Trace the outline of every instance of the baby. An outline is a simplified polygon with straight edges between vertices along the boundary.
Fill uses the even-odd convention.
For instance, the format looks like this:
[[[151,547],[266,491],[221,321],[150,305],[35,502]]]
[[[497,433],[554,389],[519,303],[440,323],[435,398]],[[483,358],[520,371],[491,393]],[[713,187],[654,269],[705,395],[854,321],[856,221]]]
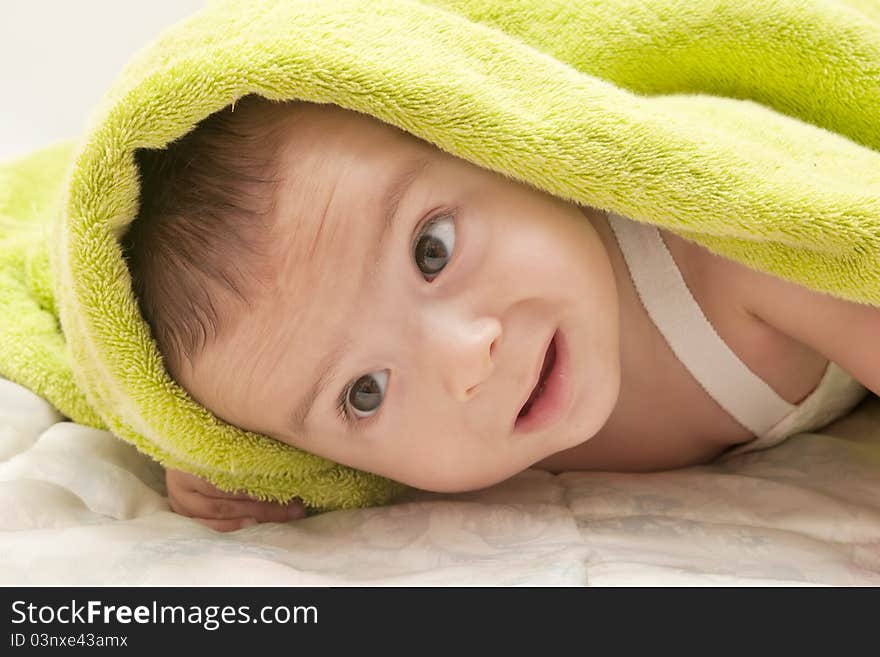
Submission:
[[[427,490],[449,493],[491,486],[525,469],[651,471],[700,464],[775,432],[777,440],[805,426],[792,421],[807,399],[813,425],[852,409],[865,392],[858,382],[880,394],[880,309],[846,302],[744,267],[666,231],[565,201],[467,162],[371,117],[330,105],[270,102],[251,95],[203,122],[196,130],[163,151],[139,151],[144,203],[123,244],[141,307],[173,377],[192,397],[225,421],[335,461]],[[171,508],[221,530],[303,516],[301,504],[285,506],[225,493],[192,475],[167,471]],[[839,365],[838,383],[851,393],[830,412],[818,389],[829,382],[830,360]],[[651,311],[650,285],[674,295],[659,304],[672,319]],[[646,270],[650,255],[666,257],[666,269]]]

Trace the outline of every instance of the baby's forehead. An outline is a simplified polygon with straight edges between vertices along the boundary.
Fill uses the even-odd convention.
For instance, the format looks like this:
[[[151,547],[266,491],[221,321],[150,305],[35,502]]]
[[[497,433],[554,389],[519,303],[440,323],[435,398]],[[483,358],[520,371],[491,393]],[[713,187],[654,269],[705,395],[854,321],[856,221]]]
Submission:
[[[283,181],[279,189],[281,206],[306,208],[307,204],[318,204],[320,212],[327,203],[348,200],[368,200],[395,170],[414,158],[439,157],[439,149],[407,132],[371,116],[330,105],[305,104],[292,112],[285,128],[280,156],[280,165]],[[348,199],[347,191],[353,192],[352,199]]]
[[[301,140],[313,141],[318,146],[325,145],[327,139],[342,135],[368,137],[373,140],[394,140],[402,137],[418,140],[415,136],[402,130],[371,115],[344,108],[333,104],[297,103],[285,110],[284,118],[286,135],[294,141]]]
[[[292,121],[281,155],[279,184],[275,192],[273,215],[272,248],[276,255],[280,275],[312,278],[316,275],[340,266],[336,251],[341,248],[356,249],[359,240],[368,240],[379,222],[383,195],[397,172],[415,157],[427,155],[415,138],[410,141],[398,130],[373,118],[334,108],[309,108],[306,114]]]

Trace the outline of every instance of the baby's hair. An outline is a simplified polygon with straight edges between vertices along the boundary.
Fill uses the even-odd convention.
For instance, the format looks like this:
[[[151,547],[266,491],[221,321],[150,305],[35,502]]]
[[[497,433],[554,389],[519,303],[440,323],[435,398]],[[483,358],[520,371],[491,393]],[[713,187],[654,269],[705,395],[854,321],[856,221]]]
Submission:
[[[162,149],[139,149],[134,154],[141,178],[140,206],[138,214],[121,241],[138,304],[170,372],[178,370],[185,356],[190,362],[212,340],[231,327],[235,317],[247,314],[233,312],[232,303],[249,305],[258,287],[268,284],[272,216],[279,182],[281,130],[295,103],[276,103],[251,94],[201,121],[194,130]]]

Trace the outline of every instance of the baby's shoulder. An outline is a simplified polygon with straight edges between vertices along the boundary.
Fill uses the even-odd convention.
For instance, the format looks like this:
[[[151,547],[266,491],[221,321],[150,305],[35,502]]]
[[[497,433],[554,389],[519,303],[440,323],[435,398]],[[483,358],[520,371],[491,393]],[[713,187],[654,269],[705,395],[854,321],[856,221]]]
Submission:
[[[668,232],[661,231],[665,242],[695,300],[708,320],[719,335],[745,364],[790,403],[797,403],[810,392],[821,377],[827,364],[827,358],[811,346],[793,337],[766,321],[763,309],[773,296],[783,294],[785,290],[779,279],[769,274],[755,270],[730,259],[715,254],[700,245]]]
[[[707,316],[751,319],[758,322],[757,301],[760,295],[775,278],[771,275],[748,267],[736,261],[716,254],[701,245],[681,237],[670,231],[660,230],[661,235],[690,291]]]

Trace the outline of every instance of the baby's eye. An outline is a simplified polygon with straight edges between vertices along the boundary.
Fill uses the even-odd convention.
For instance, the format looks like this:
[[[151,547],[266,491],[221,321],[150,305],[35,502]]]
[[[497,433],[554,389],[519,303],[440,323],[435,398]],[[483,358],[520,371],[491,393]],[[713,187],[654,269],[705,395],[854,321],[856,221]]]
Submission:
[[[346,406],[356,417],[367,417],[373,414],[379,407],[383,399],[388,377],[388,370],[382,370],[361,376],[351,386],[346,393],[344,401]]]
[[[453,214],[441,214],[435,218],[431,219],[421,232],[414,246],[414,259],[417,266],[422,273],[431,280],[445,267],[452,255],[455,242],[455,226]]]

